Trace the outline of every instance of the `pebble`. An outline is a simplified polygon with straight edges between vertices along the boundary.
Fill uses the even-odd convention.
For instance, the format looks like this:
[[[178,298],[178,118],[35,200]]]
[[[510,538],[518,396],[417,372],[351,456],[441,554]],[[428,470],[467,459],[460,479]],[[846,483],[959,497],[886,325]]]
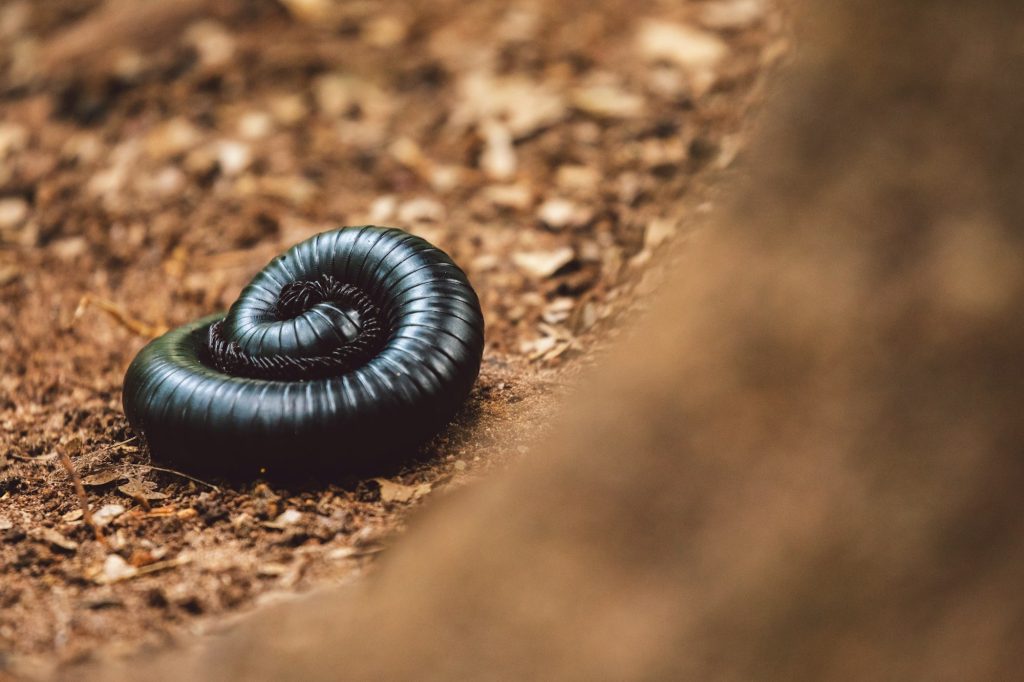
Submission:
[[[368,214],[370,224],[379,224],[388,222],[395,216],[398,205],[398,199],[393,195],[384,195],[377,198],[371,203]]]
[[[528,185],[521,183],[515,184],[491,185],[484,188],[483,193],[486,199],[499,208],[518,210],[524,210],[530,207],[533,201],[533,193]]]
[[[227,176],[235,176],[247,169],[252,161],[251,147],[247,144],[231,140],[221,140],[216,143],[216,159],[222,173]]]
[[[102,584],[108,584],[120,581],[132,577],[138,573],[137,568],[131,565],[123,558],[117,554],[110,554],[105,559],[101,569],[95,578],[96,582]]]
[[[83,237],[77,236],[62,239],[52,242],[51,249],[54,255],[59,259],[65,261],[71,261],[86,253],[88,246],[88,241]]]
[[[428,171],[428,179],[431,186],[435,191],[442,193],[450,192],[456,189],[463,184],[465,174],[463,168],[457,165],[449,164],[432,164]]]
[[[6,197],[0,199],[0,230],[13,228],[18,226],[27,218],[29,211],[29,206],[26,200],[20,197]]]
[[[273,131],[273,121],[271,117],[268,113],[261,111],[249,111],[242,115],[238,123],[238,131],[241,136],[248,139],[259,139],[267,136]]]
[[[576,205],[567,199],[555,198],[546,201],[538,208],[538,216],[547,226],[558,229],[568,226],[572,221],[577,209]]]
[[[93,513],[93,519],[97,526],[102,527],[107,525],[116,518],[125,512],[126,508],[122,505],[116,504],[106,504]]]
[[[293,525],[299,522],[302,518],[302,513],[294,509],[287,509],[279,515],[276,518],[273,523],[276,527],[285,527]]]
[[[589,223],[593,216],[592,211],[567,199],[561,198],[553,198],[545,201],[538,209],[537,216],[547,227],[558,230],[568,227],[577,227]]]
[[[185,42],[196,50],[200,67],[208,72],[219,71],[230,65],[235,53],[236,46],[235,39],[221,23],[210,20],[206,20],[195,23],[188,28],[185,35]]]
[[[181,154],[197,144],[201,139],[201,133],[193,124],[183,117],[176,117],[159,125],[146,136],[145,147],[148,154],[155,159],[162,160]]]

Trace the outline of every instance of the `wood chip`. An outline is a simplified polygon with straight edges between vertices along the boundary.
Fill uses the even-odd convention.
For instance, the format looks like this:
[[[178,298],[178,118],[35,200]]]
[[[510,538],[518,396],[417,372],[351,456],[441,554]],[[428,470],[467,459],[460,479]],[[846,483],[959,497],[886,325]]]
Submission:
[[[729,51],[728,45],[716,35],[687,25],[664,21],[649,20],[643,23],[638,34],[638,42],[642,53],[650,59],[668,61],[688,70],[699,70],[713,68],[723,60]]]
[[[572,103],[578,110],[595,117],[605,119],[626,119],[641,116],[645,110],[645,102],[643,97],[626,91],[616,86],[610,85],[598,85],[578,89],[573,92]]]
[[[567,246],[548,251],[535,251],[517,252],[512,255],[513,263],[521,270],[527,274],[539,278],[549,277],[561,268],[571,262],[575,256],[573,249]]]
[[[125,512],[126,508],[122,505],[116,504],[106,504],[93,513],[93,519],[97,526],[102,527],[107,525],[116,518]]]
[[[485,146],[480,158],[480,167],[490,179],[501,181],[510,179],[515,175],[517,167],[517,160],[511,133],[505,126],[493,121],[487,121],[480,127]]]
[[[701,9],[699,17],[700,23],[707,28],[722,30],[737,30],[750,27],[762,19],[766,10],[765,2],[761,0],[721,0],[721,1],[706,3]]]
[[[644,240],[645,248],[650,249],[654,249],[673,238],[678,230],[675,221],[659,218],[650,222],[646,227]]]

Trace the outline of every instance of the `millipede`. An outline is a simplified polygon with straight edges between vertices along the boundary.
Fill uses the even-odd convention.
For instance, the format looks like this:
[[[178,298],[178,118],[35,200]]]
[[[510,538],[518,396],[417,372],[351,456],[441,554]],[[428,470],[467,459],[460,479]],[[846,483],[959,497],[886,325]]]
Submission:
[[[318,234],[276,257],[252,279],[226,313],[208,316],[172,330],[147,344],[131,362],[124,380],[123,405],[130,424],[148,445],[153,457],[224,472],[273,472],[323,469],[361,471],[392,465],[443,428],[465,402],[479,373],[484,343],[484,322],[479,300],[465,273],[442,251],[421,238],[393,227],[344,227]]]

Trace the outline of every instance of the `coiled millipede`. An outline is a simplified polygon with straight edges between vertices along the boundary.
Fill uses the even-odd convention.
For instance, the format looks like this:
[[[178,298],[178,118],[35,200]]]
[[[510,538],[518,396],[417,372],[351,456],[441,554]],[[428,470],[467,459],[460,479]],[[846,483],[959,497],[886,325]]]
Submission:
[[[482,358],[484,324],[479,301],[464,272],[443,252],[422,239],[395,228],[346,227],[318,234],[272,260],[244,289],[226,315],[212,315],[170,331],[142,348],[129,367],[124,380],[123,405],[131,426],[146,440],[154,456],[213,470],[231,472],[294,469],[364,470],[390,464],[441,429],[466,399],[478,375]]]

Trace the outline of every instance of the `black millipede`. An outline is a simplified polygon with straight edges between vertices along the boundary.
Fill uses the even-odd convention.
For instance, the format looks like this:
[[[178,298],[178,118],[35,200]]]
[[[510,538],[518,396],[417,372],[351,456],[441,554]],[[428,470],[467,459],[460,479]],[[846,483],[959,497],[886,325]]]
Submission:
[[[131,426],[146,441],[154,457],[225,473],[318,471],[365,471],[392,465],[442,428],[465,401],[479,373],[484,341],[484,323],[479,301],[464,272],[445,253],[424,240],[396,228],[345,227],[318,234],[275,258],[251,280],[225,314],[211,315],[168,332],[145,346],[130,364],[124,380],[123,405]]]

